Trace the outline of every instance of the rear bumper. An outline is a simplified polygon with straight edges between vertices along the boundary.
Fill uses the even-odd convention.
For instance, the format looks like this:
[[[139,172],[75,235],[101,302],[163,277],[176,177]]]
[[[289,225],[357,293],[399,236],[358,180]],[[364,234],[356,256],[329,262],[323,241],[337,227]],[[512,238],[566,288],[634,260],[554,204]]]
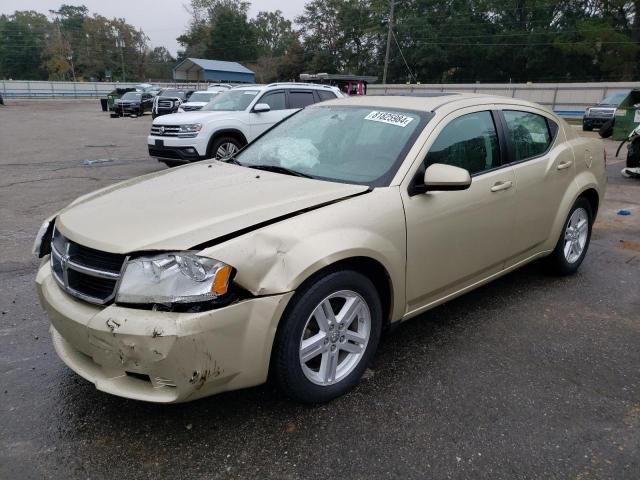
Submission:
[[[257,385],[266,382],[272,346],[277,326],[286,305],[293,293],[251,299],[212,311],[193,313],[160,312],[114,306],[102,308],[79,301],[62,291],[52,278],[49,263],[43,262],[36,279],[40,300],[50,319],[53,345],[58,355],[68,367],[95,385],[98,390],[128,398],[160,403],[183,402],[226,391]]]

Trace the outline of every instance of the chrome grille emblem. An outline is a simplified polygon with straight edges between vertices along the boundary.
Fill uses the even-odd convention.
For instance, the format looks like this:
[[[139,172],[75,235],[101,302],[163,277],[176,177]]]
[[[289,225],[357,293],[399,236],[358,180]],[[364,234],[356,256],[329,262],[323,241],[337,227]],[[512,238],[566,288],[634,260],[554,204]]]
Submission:
[[[60,287],[69,294],[90,303],[102,305],[109,303],[114,299],[124,266],[128,257],[95,250],[73,243],[62,236],[55,228],[51,244],[51,253],[50,262],[53,277]],[[108,263],[104,264],[106,258]]]

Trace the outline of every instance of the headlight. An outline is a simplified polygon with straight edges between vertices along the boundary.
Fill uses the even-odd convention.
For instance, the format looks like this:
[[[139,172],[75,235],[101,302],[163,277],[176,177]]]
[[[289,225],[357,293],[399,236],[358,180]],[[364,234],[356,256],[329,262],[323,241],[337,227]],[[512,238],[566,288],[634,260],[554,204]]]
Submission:
[[[176,252],[159,255],[141,257],[130,260],[126,266],[119,287],[116,298],[116,303],[153,304],[196,303],[212,301],[227,294],[233,271],[233,267],[213,259],[199,256],[192,252]]]
[[[179,130],[178,137],[195,137],[202,128],[202,124],[198,123],[195,124],[181,125]]]
[[[32,249],[32,253],[38,258],[40,258],[50,253],[50,248],[51,236],[53,228],[51,220],[46,220],[40,227],[36,235]]]

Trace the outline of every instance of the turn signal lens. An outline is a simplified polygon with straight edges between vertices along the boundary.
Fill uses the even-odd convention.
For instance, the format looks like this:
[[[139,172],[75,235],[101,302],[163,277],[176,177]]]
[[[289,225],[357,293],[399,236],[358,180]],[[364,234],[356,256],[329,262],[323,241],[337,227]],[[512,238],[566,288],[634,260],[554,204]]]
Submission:
[[[214,281],[212,285],[211,291],[214,295],[219,296],[223,295],[227,293],[232,272],[232,268],[228,265],[224,265],[218,269]]]

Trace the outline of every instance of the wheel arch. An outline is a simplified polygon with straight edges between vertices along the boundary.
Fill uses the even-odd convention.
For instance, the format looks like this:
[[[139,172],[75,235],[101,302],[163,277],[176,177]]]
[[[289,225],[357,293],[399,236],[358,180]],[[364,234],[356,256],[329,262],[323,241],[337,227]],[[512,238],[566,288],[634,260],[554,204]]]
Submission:
[[[585,198],[589,203],[591,207],[592,219],[594,222],[597,215],[598,210],[599,206],[599,194],[595,188],[588,188],[581,192],[578,196],[578,198]]]
[[[352,256],[338,260],[323,267],[315,271],[296,286],[295,289],[297,291],[311,283],[320,277],[332,272],[342,270],[352,270],[362,274],[370,280],[374,285],[380,297],[383,310],[383,325],[391,324],[394,304],[394,288],[391,276],[384,265],[374,258],[366,256]]]
[[[584,183],[580,189],[569,189],[560,203],[560,207],[557,212],[550,235],[545,245],[545,250],[552,251],[555,247],[559,238],[562,233],[562,229],[566,220],[570,210],[578,198],[584,198],[588,201],[592,208],[592,221],[595,221],[597,210],[599,206],[600,196],[597,189],[597,183],[594,181],[579,182]],[[577,183],[573,185],[577,186]]]
[[[234,138],[241,142],[242,146],[247,145],[248,141],[244,133],[240,130],[236,128],[223,128],[215,131],[210,138],[207,145],[207,156],[210,156],[213,143],[222,136],[226,136]]]

